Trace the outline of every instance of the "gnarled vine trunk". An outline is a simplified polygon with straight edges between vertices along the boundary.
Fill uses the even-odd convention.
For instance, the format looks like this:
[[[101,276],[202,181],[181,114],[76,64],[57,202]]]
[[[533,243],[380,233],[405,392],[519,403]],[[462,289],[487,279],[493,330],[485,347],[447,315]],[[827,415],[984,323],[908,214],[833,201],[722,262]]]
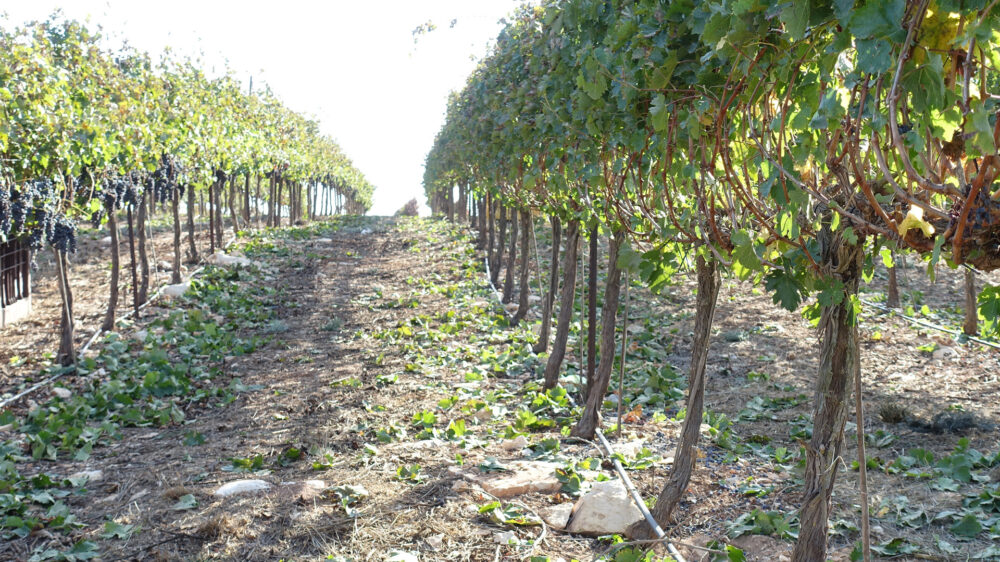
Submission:
[[[572,435],[586,439],[593,439],[596,430],[600,423],[600,412],[609,384],[615,356],[615,335],[617,323],[617,315],[621,285],[621,273],[617,264],[620,247],[622,243],[621,233],[609,237],[608,266],[601,323],[600,364],[596,370],[594,379],[588,386],[586,404],[581,418],[572,431]],[[592,299],[596,299],[596,290],[592,294]]]
[[[579,240],[579,221],[573,220],[568,224],[564,255],[563,268],[564,273],[560,298],[560,308],[557,322],[555,338],[552,345],[552,351],[549,355],[544,373],[544,389],[550,389],[556,386],[564,357],[573,313],[576,285],[577,259]]]
[[[687,488],[696,462],[696,448],[703,416],[707,358],[709,350],[711,332],[718,295],[721,283],[717,262],[711,257],[698,256],[696,261],[697,283],[694,336],[692,345],[686,412],[679,441],[667,481],[660,493],[651,512],[659,525],[665,527],[670,524],[672,514]],[[636,539],[654,539],[650,526],[644,521],[640,521],[627,528],[626,535]]]
[[[530,211],[526,209],[521,212],[521,261],[519,275],[519,291],[518,308],[512,320],[512,325],[517,325],[520,321],[524,319],[529,308],[529,299],[530,249],[529,251],[531,229],[532,227]]]
[[[822,241],[822,260],[820,265],[843,284],[843,297],[839,303],[823,308],[819,326],[822,336],[813,418],[813,434],[807,448],[803,502],[800,512],[800,532],[791,559],[796,562],[826,560],[827,535],[831,496],[837,473],[842,466],[841,451],[844,441],[843,431],[848,415],[847,398],[852,386],[853,378],[859,371],[859,348],[857,320],[854,309],[854,298],[857,294],[863,263],[863,240],[854,245],[843,240],[840,233],[831,236],[828,225],[820,237]]]
[[[110,230],[111,240],[111,244],[110,248],[112,261],[111,278],[109,289],[109,300],[105,315],[101,329],[104,331],[110,331],[114,328],[116,312],[119,294],[120,267],[119,242],[119,236],[116,212],[113,207],[107,206],[108,218],[108,225]]]
[[[559,271],[559,259],[561,231],[561,223],[558,217],[552,216],[550,220],[552,231],[552,242],[549,278],[549,288],[543,302],[543,309],[539,339],[532,348],[534,353],[541,353],[547,349],[550,336],[551,319],[555,300],[559,285],[558,275]]]
[[[517,209],[509,210],[511,231],[510,244],[507,259],[506,269],[501,302],[507,304],[511,302],[513,297],[514,277],[515,266],[516,267],[518,232],[519,222],[517,218]]]
[[[502,203],[498,202],[499,210],[499,220],[497,242],[493,259],[491,261],[491,281],[494,286],[498,284],[500,269],[504,251],[507,227],[507,209]]]
[[[173,259],[171,281],[172,285],[181,283],[181,228],[179,208],[180,191],[176,185],[172,190],[171,207],[173,219]]]

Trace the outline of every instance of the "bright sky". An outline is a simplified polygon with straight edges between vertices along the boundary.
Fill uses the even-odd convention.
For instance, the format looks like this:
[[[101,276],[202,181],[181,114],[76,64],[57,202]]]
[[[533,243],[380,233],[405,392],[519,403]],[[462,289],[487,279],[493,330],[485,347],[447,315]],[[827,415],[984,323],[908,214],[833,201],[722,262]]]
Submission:
[[[424,205],[422,182],[424,159],[443,120],[448,91],[459,89],[476,64],[470,57],[480,58],[501,28],[498,22],[520,3],[516,0],[392,0],[264,1],[174,0],[167,2],[133,0],[0,0],[0,12],[7,12],[9,25],[47,17],[58,8],[68,17],[102,25],[106,34],[156,55],[169,45],[176,53],[201,55],[207,66],[228,64],[245,81],[252,74],[255,86],[266,81],[287,106],[319,118],[324,131],[336,139],[355,164],[377,188],[372,214],[392,214],[413,196]],[[422,36],[415,45],[412,30],[430,20],[438,29]]]

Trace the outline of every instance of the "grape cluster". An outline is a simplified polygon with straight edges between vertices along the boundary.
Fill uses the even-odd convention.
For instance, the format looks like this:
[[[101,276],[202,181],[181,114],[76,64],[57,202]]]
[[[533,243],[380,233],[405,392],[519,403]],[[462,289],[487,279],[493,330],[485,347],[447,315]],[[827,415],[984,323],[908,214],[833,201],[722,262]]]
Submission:
[[[32,180],[12,189],[0,188],[0,232],[6,239],[26,234],[32,249],[39,250],[47,243],[64,252],[76,252],[76,226],[70,219],[55,212],[54,208],[57,198],[56,185],[49,179]]]
[[[12,222],[12,213],[10,197],[10,191],[3,187],[0,187],[0,235],[6,237],[11,230]]]
[[[154,200],[160,202],[172,201],[175,188],[177,188],[177,171],[176,166],[172,158],[165,156],[161,160],[161,164],[155,171],[152,176],[152,185]]]
[[[54,221],[52,228],[47,240],[49,244],[58,251],[64,253],[75,253],[77,248],[77,240],[76,236],[77,232],[75,223],[64,216],[57,216]]]

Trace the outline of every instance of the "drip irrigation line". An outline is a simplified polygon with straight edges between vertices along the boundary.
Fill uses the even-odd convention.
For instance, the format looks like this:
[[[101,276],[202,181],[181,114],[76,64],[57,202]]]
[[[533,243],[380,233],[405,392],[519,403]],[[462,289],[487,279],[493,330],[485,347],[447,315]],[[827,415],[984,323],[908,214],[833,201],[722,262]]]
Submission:
[[[910,322],[927,328],[932,329],[958,337],[963,337],[970,341],[995,349],[1000,350],[1000,344],[982,339],[974,336],[969,336],[958,330],[951,329],[910,316],[880,304],[858,298],[862,304],[905,319]]]
[[[599,441],[606,451],[607,455],[634,503],[659,539],[666,539],[666,534],[649,511],[642,497],[630,479],[621,463],[615,456],[615,452],[599,427],[594,430]],[[486,269],[486,281],[495,297],[500,301],[500,293],[490,279],[490,271],[488,259],[483,258]],[[665,543],[670,554],[679,562],[687,562],[673,544],[668,539]],[[576,408],[576,402],[571,395],[567,394],[568,401]],[[510,319],[510,316],[504,307],[504,312]],[[619,418],[618,424],[622,423]]]
[[[76,371],[76,365],[70,365],[63,368],[57,373],[25,390],[0,402],[0,408],[4,408],[22,398],[29,395],[42,388],[46,387],[65,375]],[[101,335],[107,333],[98,328],[78,352],[77,360],[81,360],[93,344]],[[160,296],[169,283],[159,287],[137,310],[141,311],[150,305]],[[188,282],[204,270],[206,265],[202,265],[188,276]],[[134,314],[135,310],[130,311],[116,319],[115,323],[128,319]],[[234,235],[222,250],[228,250],[237,239]],[[206,258],[202,257],[200,263],[204,264]]]

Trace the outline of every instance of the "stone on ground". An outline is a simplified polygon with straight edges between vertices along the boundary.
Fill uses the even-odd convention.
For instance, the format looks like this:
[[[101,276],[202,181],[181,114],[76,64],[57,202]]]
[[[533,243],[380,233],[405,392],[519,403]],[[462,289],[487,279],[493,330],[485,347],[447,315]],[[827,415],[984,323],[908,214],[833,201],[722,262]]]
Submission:
[[[520,451],[529,445],[528,440],[522,435],[518,435],[516,438],[505,440],[500,444],[501,449],[508,451]]]
[[[271,484],[262,480],[251,479],[247,480],[239,480],[227,483],[219,487],[213,494],[215,497],[226,497],[236,495],[265,491],[271,488]]]
[[[165,286],[162,292],[162,295],[167,298],[177,298],[182,296],[187,293],[190,288],[190,281],[178,284]]]
[[[558,463],[538,461],[514,461],[506,464],[510,472],[490,473],[478,477],[474,480],[488,493],[499,498],[509,498],[530,493],[537,493],[548,494],[558,492],[562,485],[556,478],[554,470],[563,466]]]
[[[103,480],[104,476],[102,470],[85,470],[73,474],[69,476],[69,479],[74,480],[80,480],[85,479],[89,482],[97,482]]]
[[[417,554],[408,551],[392,550],[386,554],[385,562],[418,562],[419,560]]]
[[[566,502],[560,504],[543,508],[539,510],[539,515],[548,526],[559,531],[565,529],[573,510],[574,506],[573,502]]]
[[[206,259],[206,263],[213,265],[226,267],[233,266],[248,266],[252,264],[251,260],[241,256],[228,255],[221,251],[214,253]]]
[[[53,387],[52,390],[53,394],[62,399],[68,399],[72,396],[72,392],[68,389],[63,387]]]
[[[633,502],[621,480],[610,480],[595,483],[589,492],[579,499],[574,507],[572,517],[566,530],[571,533],[597,536],[601,535],[620,534],[631,524],[643,518],[642,514]]]

